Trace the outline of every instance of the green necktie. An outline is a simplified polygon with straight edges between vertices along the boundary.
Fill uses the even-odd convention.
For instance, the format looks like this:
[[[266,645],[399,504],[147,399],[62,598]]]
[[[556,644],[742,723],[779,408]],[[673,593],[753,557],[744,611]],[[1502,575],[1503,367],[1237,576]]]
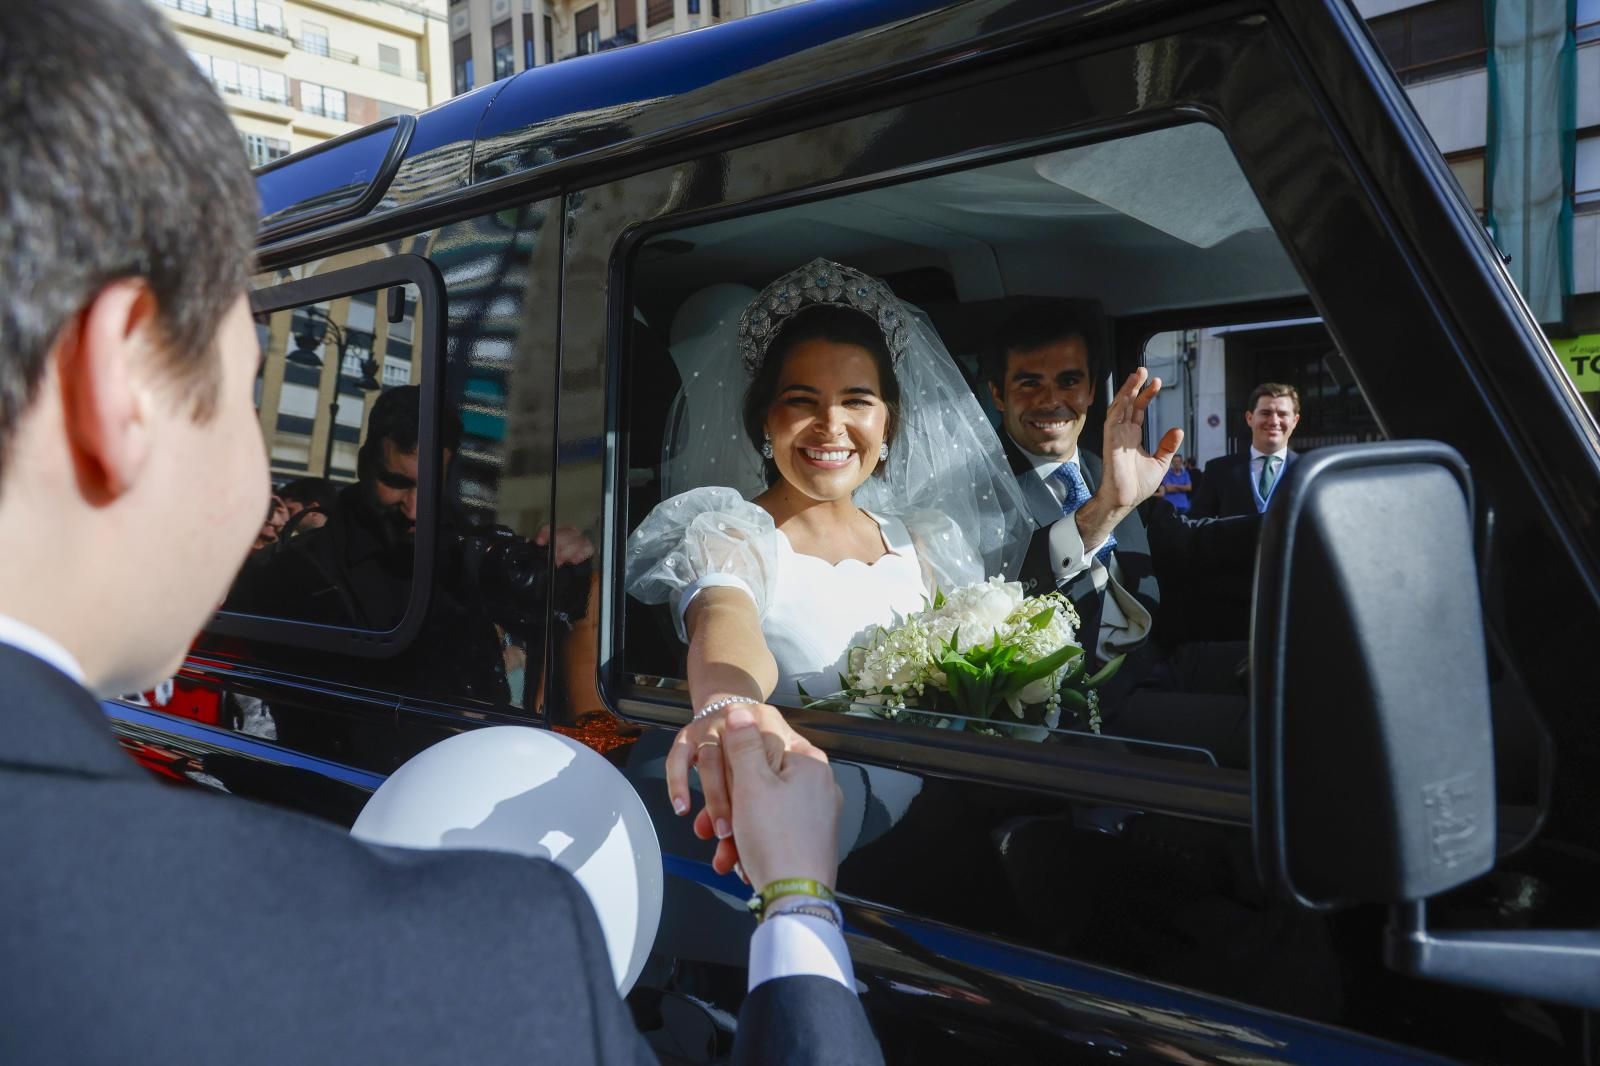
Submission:
[[[1268,498],[1272,489],[1275,480],[1277,464],[1281,462],[1280,457],[1269,455],[1263,457],[1263,465],[1258,484],[1259,495],[1264,499]]]

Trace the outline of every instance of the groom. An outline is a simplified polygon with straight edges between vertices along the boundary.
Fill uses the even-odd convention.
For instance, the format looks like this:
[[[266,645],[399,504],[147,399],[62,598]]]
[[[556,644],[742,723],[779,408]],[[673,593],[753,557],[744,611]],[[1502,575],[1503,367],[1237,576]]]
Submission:
[[[1083,429],[1097,399],[1097,381],[1105,376],[1091,346],[1092,330],[1062,304],[1041,302],[1021,309],[1002,326],[985,360],[984,373],[1003,422],[1002,442],[1036,523],[1020,575],[1035,593],[1058,588],[1072,600],[1080,616],[1080,638],[1095,665],[1125,654],[1128,661],[1102,694],[1108,733],[1203,746],[1225,763],[1243,766],[1247,759],[1247,705],[1236,671],[1244,656],[1243,631],[1189,633],[1179,621],[1186,613],[1175,600],[1188,590],[1187,574],[1227,575],[1248,591],[1259,519],[1190,520],[1153,497],[1181,443],[1182,430],[1168,429],[1151,453],[1143,448],[1146,410],[1162,386],[1142,368],[1132,374],[1107,405],[1101,454],[1081,446]]]

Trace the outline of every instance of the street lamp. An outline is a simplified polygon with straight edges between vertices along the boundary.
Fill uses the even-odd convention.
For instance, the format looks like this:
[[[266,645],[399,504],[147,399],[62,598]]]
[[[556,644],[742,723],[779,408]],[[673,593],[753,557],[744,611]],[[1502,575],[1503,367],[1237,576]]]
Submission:
[[[325,310],[315,307],[305,307],[298,310],[303,317],[300,330],[292,334],[296,347],[285,355],[288,362],[319,369],[323,367],[323,359],[316,353],[330,333],[338,352],[331,400],[324,461],[323,476],[330,477],[339,402],[339,386],[343,378],[346,355],[350,342],[346,331],[331,319]],[[379,363],[369,350],[361,362],[361,376],[356,383],[363,392],[379,391],[382,387],[378,379]]]

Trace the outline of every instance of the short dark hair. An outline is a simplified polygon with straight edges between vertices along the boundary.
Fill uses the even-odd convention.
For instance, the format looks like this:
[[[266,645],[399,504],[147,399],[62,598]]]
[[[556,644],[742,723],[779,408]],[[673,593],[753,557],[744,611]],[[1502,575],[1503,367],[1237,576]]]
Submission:
[[[377,476],[376,465],[382,457],[382,441],[389,440],[403,453],[415,452],[419,446],[422,393],[418,385],[395,386],[382,392],[369,411],[365,438],[357,453],[357,478],[364,481]],[[454,452],[460,449],[463,427],[458,416],[451,412],[439,422],[440,447]]]
[[[187,392],[195,418],[206,419],[214,410],[219,369],[215,343],[221,319],[249,282],[258,203],[242,144],[217,95],[151,5],[120,0],[8,0],[0,5],[0,471],[17,423],[34,398],[52,347],[70,322],[105,285],[122,278],[145,279],[156,302],[168,369]]]
[[[889,412],[885,441],[892,443],[901,415],[899,382],[894,372],[892,359],[881,328],[866,314],[851,308],[837,305],[817,304],[804,308],[788,318],[769,345],[760,367],[745,394],[743,418],[748,438],[758,451],[763,444],[766,415],[775,397],[785,359],[794,348],[806,341],[818,340],[861,347],[873,356],[880,378],[881,398]],[[779,476],[776,464],[768,458],[763,462],[768,485],[775,483]],[[884,468],[881,464],[874,473],[881,473]]]
[[[1246,410],[1253,412],[1261,398],[1270,397],[1275,398],[1286,397],[1291,400],[1294,412],[1297,416],[1301,410],[1300,398],[1297,389],[1292,385],[1268,382],[1260,384],[1254,389],[1250,395]]]
[[[1087,350],[1088,369],[1092,381],[1098,381],[1100,376],[1098,345],[1095,336],[1088,323],[1068,305],[1057,301],[1042,300],[1025,305],[1010,315],[997,331],[992,345],[983,353],[981,371],[983,377],[989,384],[1003,392],[1010,355],[1015,352],[1030,352],[1075,337],[1081,338]]]
[[[295,501],[309,507],[316,507],[326,510],[332,510],[341,486],[326,477],[305,476],[292,480],[279,489],[277,495],[285,501]]]

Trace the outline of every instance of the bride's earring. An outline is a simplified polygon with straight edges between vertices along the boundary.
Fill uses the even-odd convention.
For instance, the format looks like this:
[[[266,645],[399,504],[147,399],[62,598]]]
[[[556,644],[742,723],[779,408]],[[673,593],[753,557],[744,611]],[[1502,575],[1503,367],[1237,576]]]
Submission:
[[[889,455],[889,447],[887,442],[882,442],[880,446],[878,458],[880,462],[886,461]]]
[[[764,436],[763,443],[760,450],[763,458],[770,461],[774,455],[770,434],[764,431]]]

